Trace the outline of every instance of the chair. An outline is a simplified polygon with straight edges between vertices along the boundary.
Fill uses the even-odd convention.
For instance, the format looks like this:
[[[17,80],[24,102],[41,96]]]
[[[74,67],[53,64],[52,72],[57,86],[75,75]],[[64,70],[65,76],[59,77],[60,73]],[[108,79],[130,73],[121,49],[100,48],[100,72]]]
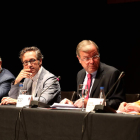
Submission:
[[[61,91],[61,99],[62,101],[65,97],[66,98],[72,101],[76,101],[75,100],[77,96],[77,93],[74,91]]]
[[[138,93],[134,94],[126,94],[126,102],[128,103],[132,102],[136,102],[136,101],[140,100],[140,94]]]

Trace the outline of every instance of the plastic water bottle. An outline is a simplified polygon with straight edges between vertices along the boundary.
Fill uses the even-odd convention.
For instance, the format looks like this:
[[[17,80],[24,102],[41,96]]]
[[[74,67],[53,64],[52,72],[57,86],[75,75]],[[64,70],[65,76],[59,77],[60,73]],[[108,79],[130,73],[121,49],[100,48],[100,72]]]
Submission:
[[[104,87],[100,87],[100,92],[99,97],[100,99],[104,99],[105,97]]]
[[[102,105],[105,105],[106,107],[106,103],[105,96],[104,87],[100,87],[100,91],[99,98],[104,100],[103,101],[99,103]]]
[[[23,83],[19,83],[19,95],[22,95],[22,92],[21,91],[23,87]]]

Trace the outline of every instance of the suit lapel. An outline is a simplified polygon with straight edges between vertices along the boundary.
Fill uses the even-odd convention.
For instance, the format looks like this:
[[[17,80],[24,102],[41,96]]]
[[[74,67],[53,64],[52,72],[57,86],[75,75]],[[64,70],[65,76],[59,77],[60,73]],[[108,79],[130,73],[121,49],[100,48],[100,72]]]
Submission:
[[[8,77],[3,76],[5,72],[4,68],[0,73],[0,83],[4,81],[6,77],[7,78]]]
[[[81,74],[79,80],[79,84],[82,84],[84,80],[86,75],[86,71],[84,70]]]
[[[91,92],[90,97],[93,97],[94,92],[99,84],[101,80],[104,75],[103,73],[104,69],[102,67],[101,62],[100,65],[96,75],[95,79]]]
[[[36,95],[37,94],[40,87],[41,86],[44,74],[44,68],[42,66],[42,70],[38,79],[38,81],[36,86],[35,97]]]

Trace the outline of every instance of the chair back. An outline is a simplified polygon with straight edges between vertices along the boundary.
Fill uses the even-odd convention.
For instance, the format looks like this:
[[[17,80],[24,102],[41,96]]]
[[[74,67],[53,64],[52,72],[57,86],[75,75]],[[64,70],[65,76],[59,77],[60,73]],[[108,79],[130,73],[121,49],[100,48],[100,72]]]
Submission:
[[[128,103],[135,102],[139,100],[140,100],[140,93],[135,93],[137,94],[126,94],[126,102]]]
[[[61,99],[62,101],[65,97],[66,98],[72,101],[75,101],[77,94],[75,91],[61,91]]]

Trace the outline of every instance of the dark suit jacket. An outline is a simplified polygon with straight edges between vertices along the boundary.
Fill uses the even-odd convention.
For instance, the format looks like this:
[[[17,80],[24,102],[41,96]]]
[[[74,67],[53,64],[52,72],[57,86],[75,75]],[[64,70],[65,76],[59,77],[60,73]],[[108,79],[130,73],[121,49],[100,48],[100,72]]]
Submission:
[[[40,95],[41,95],[40,100],[38,101],[45,103],[49,105],[53,104],[55,102],[60,102],[61,98],[60,89],[61,91],[60,86],[58,81],[54,83],[53,83],[55,79],[56,81],[56,76],[55,76],[44,68],[42,66],[42,70],[39,77],[38,82],[36,87],[35,96],[34,100],[38,100]],[[13,85],[13,82],[11,85],[11,88],[9,92],[9,96],[12,98],[16,99],[18,98],[19,88],[19,84]],[[32,80],[28,78],[25,78],[23,84],[23,89],[26,89],[27,90],[27,94],[30,95],[31,95],[32,85]],[[42,93],[43,89],[44,90],[47,89],[46,91]]]
[[[8,70],[3,68],[1,73],[0,74],[0,102],[2,98],[9,95],[8,94],[8,93],[11,87],[11,83],[15,78],[13,74]]]
[[[113,85],[117,80],[120,74],[120,71],[117,69],[113,67],[100,62],[100,65],[95,78],[94,84],[91,91],[90,96],[90,98],[98,98],[99,96],[100,91],[100,87],[104,87],[105,94],[107,94],[109,90],[110,90]],[[124,84],[123,79],[121,79],[118,83],[113,89],[111,93],[107,96],[106,104],[111,107],[117,110],[119,106],[122,101],[125,101]],[[78,85],[83,83],[84,79],[86,75],[86,72],[83,68],[82,70],[78,72],[77,77],[77,94],[78,92]]]

